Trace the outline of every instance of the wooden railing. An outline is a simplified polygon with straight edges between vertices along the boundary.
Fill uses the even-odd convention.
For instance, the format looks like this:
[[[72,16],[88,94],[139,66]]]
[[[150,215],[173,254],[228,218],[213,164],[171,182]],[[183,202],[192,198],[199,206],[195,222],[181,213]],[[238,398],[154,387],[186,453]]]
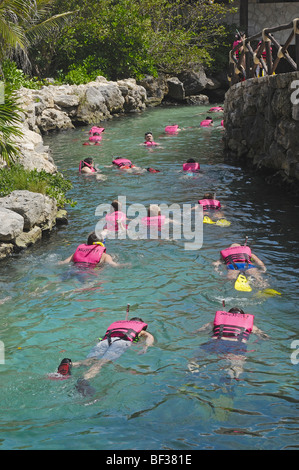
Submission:
[[[291,23],[271,28],[265,29],[259,33],[247,38],[243,37],[242,41],[229,52],[229,65],[228,78],[230,86],[240,81],[257,76],[257,69],[262,71],[262,75],[272,75],[276,73],[278,64],[281,59],[285,59],[295,71],[299,70],[299,18],[295,18]],[[289,36],[282,47],[272,34],[280,31],[287,30],[291,29]],[[292,41],[295,37],[295,62],[287,51]],[[254,51],[251,45],[251,41],[260,41],[258,46]],[[273,61],[272,50],[272,44],[277,50],[276,58]]]

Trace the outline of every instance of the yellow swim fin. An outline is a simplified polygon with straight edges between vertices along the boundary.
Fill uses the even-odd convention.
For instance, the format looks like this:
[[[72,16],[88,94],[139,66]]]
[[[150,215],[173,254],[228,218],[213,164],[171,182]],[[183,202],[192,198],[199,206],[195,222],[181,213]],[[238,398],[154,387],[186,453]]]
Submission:
[[[214,224],[216,223],[214,222],[209,218],[211,217],[205,216],[203,218],[203,223]]]
[[[275,290],[270,288],[267,288],[263,290],[258,292],[257,294],[260,298],[261,297],[265,295],[269,296],[282,295],[281,293]]]
[[[229,220],[224,219],[220,219],[216,221],[216,225],[223,226],[227,226],[231,225],[231,222],[227,221]]]
[[[236,290],[241,291],[247,292],[251,292],[252,290],[251,286],[249,284],[247,279],[245,275],[241,274],[239,274],[234,286]]]

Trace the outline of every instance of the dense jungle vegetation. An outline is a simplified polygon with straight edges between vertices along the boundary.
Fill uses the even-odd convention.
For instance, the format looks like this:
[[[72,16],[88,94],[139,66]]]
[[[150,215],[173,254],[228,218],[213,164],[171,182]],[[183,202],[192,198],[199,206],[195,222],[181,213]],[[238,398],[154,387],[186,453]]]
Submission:
[[[126,78],[140,79],[147,74],[157,76],[161,73],[175,74],[201,64],[212,72],[226,68],[229,47],[232,42],[233,28],[224,23],[227,11],[234,11],[234,2],[216,2],[203,0],[7,0],[1,0],[0,5],[0,103],[0,156],[10,164],[18,152],[13,143],[13,137],[18,131],[15,126],[18,121],[18,109],[14,97],[14,90],[22,86],[39,88],[49,76],[57,83],[68,83],[72,84],[87,83],[100,74],[111,80]]]

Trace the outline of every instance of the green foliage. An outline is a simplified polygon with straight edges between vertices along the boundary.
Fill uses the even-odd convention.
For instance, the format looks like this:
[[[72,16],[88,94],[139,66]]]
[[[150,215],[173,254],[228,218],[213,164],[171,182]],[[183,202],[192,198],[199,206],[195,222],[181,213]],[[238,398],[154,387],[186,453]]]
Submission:
[[[31,78],[25,74],[22,70],[17,68],[17,65],[12,60],[7,59],[2,62],[2,70],[6,83],[9,84],[9,87],[15,90],[19,89],[20,87],[24,87],[34,89],[38,89],[46,83],[42,80],[38,80],[37,78]]]
[[[70,83],[85,83],[100,74],[111,80],[132,77],[138,79],[147,74],[156,75],[160,72],[169,73],[178,73],[199,63],[209,67],[214,67],[216,62],[223,68],[222,54],[227,55],[226,43],[228,36],[228,28],[223,25],[227,12],[234,11],[234,0],[227,3],[211,3],[205,0],[193,2],[186,0],[100,0],[25,0],[3,0],[3,10],[11,3],[16,12],[17,24],[26,41],[23,41],[35,74],[41,77],[53,77],[58,76],[60,80]],[[25,4],[24,17],[21,18],[19,6]],[[44,6],[50,4],[52,18]],[[58,24],[63,21],[63,28],[57,29]],[[0,44],[1,42],[1,23],[0,25]],[[53,35],[53,24],[56,29]],[[68,10],[75,12],[71,15]]]
[[[21,121],[20,114],[19,115],[20,109],[17,104],[17,102],[12,90],[3,83],[4,89],[4,102],[0,104],[0,158],[9,165],[15,160],[18,155],[18,149],[14,141],[14,137],[19,137],[23,134],[18,127]]]
[[[70,204],[72,206],[76,204],[74,201],[66,198],[66,192],[73,187],[72,186],[71,182],[65,179],[60,173],[53,175],[43,171],[38,172],[37,170],[30,171],[25,169],[20,165],[13,165],[9,168],[4,168],[0,170],[0,197],[3,197],[15,190],[26,190],[43,194],[55,199],[56,199],[58,207],[62,207],[66,204]]]
[[[72,84],[77,84],[75,85],[84,84],[90,82],[96,79],[96,77],[100,75],[104,75],[101,69],[95,69],[94,59],[93,56],[89,56],[84,60],[82,65],[72,64],[69,69],[69,72],[65,74],[61,71],[58,72],[58,77],[60,81],[65,83]]]

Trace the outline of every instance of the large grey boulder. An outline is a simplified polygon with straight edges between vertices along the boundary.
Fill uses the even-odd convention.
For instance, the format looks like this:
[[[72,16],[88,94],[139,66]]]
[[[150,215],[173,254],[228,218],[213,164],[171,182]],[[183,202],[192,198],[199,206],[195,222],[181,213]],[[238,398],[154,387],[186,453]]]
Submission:
[[[40,116],[38,116],[36,122],[38,126],[42,133],[47,133],[48,131],[52,131],[65,130],[75,128],[69,116],[64,112],[54,108],[47,108],[42,112]]]
[[[184,101],[185,99],[185,91],[183,82],[180,81],[178,77],[172,77],[168,79],[167,80],[168,92],[167,97],[173,99],[177,101]]]
[[[50,229],[55,223],[57,212],[57,206],[56,201],[44,195],[24,190],[26,191],[14,191],[9,195],[3,198],[0,198],[0,207],[13,211],[22,216],[24,220],[24,231],[30,231],[35,225],[39,225],[43,230]]]
[[[191,70],[193,71],[185,71],[178,75],[178,78],[183,84],[186,96],[197,95],[201,93],[207,86],[210,82],[205,73],[203,68],[197,71]]]
[[[0,206],[0,242],[5,242],[14,240],[18,236],[23,232],[24,224],[24,218],[19,214],[15,212]]]

